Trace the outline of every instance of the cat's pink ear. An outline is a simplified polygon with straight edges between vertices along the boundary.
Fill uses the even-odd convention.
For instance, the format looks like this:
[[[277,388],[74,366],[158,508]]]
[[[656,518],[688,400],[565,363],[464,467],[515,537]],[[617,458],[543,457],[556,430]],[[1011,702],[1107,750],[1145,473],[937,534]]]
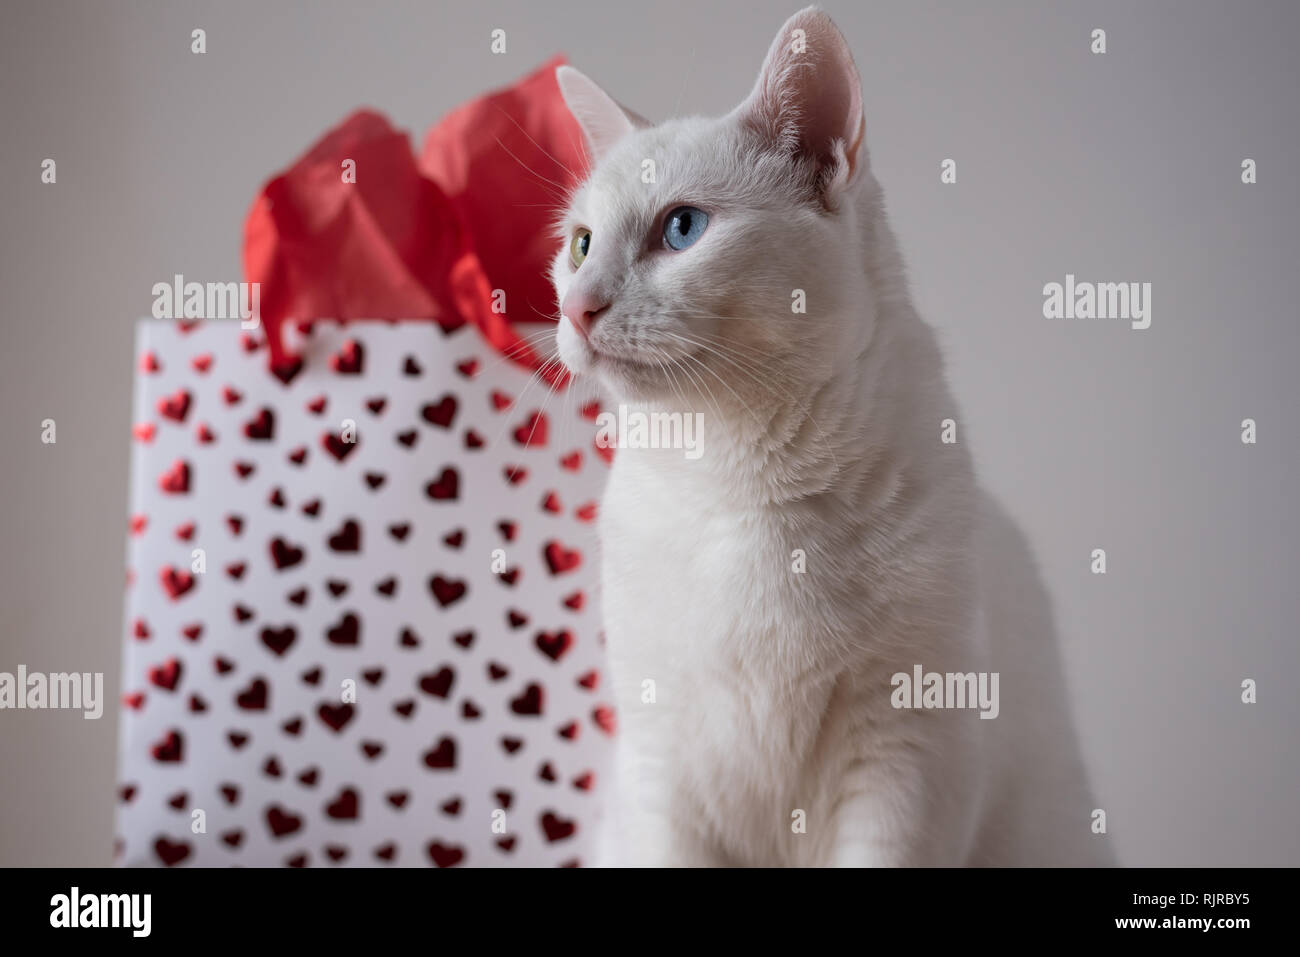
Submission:
[[[851,181],[866,163],[861,81],[846,41],[830,17],[812,6],[793,15],[780,29],[772,44],[752,92],[733,115],[776,148],[814,159],[822,173],[821,186],[827,190]]]
[[[650,125],[645,119],[621,106],[587,76],[571,66],[563,65],[556,69],[557,82],[566,104],[582,128],[592,150],[594,159],[600,159],[613,144],[632,131]]]

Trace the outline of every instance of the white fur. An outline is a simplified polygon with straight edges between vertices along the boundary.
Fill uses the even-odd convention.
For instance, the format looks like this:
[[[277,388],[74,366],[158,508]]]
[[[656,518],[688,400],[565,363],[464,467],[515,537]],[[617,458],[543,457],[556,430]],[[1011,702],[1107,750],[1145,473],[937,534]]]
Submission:
[[[1071,724],[1047,600],[1020,533],[976,486],[966,445],[940,443],[941,420],[958,418],[932,332],[913,311],[901,262],[866,155],[857,74],[842,38],[826,15],[809,8],[782,27],[750,99],[727,117],[678,119],[647,128],[607,97],[581,96],[586,78],[572,70],[562,86],[589,106],[580,117],[599,160],[565,215],[553,276],[561,303],[573,287],[609,303],[584,341],[563,317],[557,333],[560,356],[576,374],[593,374],[629,409],[704,412],[703,457],[692,461],[676,450],[619,449],[601,512],[603,608],[620,736],[605,863],[687,865],[1091,864],[1109,861],[1105,837],[1090,833],[1092,803]],[[894,709],[890,676],[918,665],[931,672],[1000,672],[1000,715],[983,721],[976,711]],[[711,219],[700,241],[680,253],[655,246],[664,213],[683,203],[704,209]],[[579,269],[570,263],[568,239],[577,225],[592,229],[591,253]],[[792,61],[784,49],[796,27],[810,37],[811,58]],[[790,311],[795,289],[807,292],[807,314]],[[655,160],[656,183],[641,181],[646,158]],[[791,570],[796,549],[806,553],[806,574]],[[807,833],[791,828],[802,810]]]

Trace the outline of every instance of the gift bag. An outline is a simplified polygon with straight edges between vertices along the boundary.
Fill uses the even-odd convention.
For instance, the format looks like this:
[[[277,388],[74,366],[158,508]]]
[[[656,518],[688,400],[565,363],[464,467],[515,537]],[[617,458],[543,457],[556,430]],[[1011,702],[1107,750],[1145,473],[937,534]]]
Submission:
[[[249,214],[244,251],[247,276],[260,284],[263,328],[249,334],[230,321],[143,321],[138,328],[117,830],[119,862],[128,865],[268,866],[575,865],[589,859],[614,719],[602,686],[593,524],[610,453],[595,442],[599,404],[540,360],[520,315],[536,324],[549,242],[512,246],[499,230],[483,239],[465,210],[482,209],[496,179],[514,184],[504,194],[535,218],[543,196],[518,184],[517,157],[558,165],[546,178],[573,175],[575,132],[560,104],[551,63],[513,88],[458,110],[428,137],[423,164],[461,172],[437,182],[419,168],[407,140],[376,113],[357,113],[268,183]]]
[[[592,525],[606,465],[593,441],[595,409],[572,393],[547,399],[536,380],[490,351],[470,325],[447,336],[432,324],[316,323],[301,370],[286,383],[267,373],[260,349],[247,353],[228,324],[206,323],[186,331],[172,322],[140,323],[129,555],[128,630],[124,663],[119,836],[126,865],[555,864],[580,862],[587,854],[612,719],[600,682],[599,616],[594,603]]]

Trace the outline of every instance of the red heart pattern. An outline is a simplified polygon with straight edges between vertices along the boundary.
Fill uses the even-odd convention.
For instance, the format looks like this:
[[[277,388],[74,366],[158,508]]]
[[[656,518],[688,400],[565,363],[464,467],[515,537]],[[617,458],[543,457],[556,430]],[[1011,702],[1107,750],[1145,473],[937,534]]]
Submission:
[[[615,716],[601,692],[602,659],[594,584],[594,509],[607,471],[604,456],[580,454],[594,442],[590,395],[552,404],[528,374],[493,355],[470,325],[448,335],[427,323],[316,323],[303,336],[303,358],[267,374],[261,338],[238,335],[229,323],[141,323],[131,506],[117,846],[122,864],[164,866],[557,866],[590,860]],[[207,833],[191,833],[191,813],[205,810]],[[506,551],[505,571],[491,572],[496,548]],[[506,833],[491,827],[497,811],[505,813]]]

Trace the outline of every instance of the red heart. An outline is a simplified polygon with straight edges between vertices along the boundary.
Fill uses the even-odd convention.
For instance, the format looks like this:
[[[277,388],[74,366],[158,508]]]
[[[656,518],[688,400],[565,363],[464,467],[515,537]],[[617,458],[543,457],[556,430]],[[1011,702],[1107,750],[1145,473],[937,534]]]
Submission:
[[[431,672],[420,677],[418,684],[420,689],[426,693],[443,699],[447,698],[454,682],[455,675],[453,670],[448,667],[444,667],[435,673]]]
[[[513,399],[499,391],[493,390],[491,394],[491,401],[495,410],[500,411],[509,408],[513,403]]]
[[[457,402],[452,394],[446,394],[436,403],[431,403],[424,405],[421,411],[422,417],[429,423],[442,428],[449,428],[454,418],[458,408]]]
[[[465,857],[464,848],[457,846],[446,846],[435,840],[428,845],[428,852],[434,863],[440,868],[451,867],[462,862]]]
[[[391,577],[375,584],[375,589],[377,593],[390,597],[395,594],[397,586],[397,578]]]
[[[150,422],[136,424],[132,430],[133,437],[142,442],[146,443],[151,442],[156,433],[156,428],[154,424]]]
[[[289,593],[286,597],[288,601],[296,605],[301,606],[305,605],[308,597],[308,589],[303,587]]]
[[[326,636],[328,643],[335,645],[358,645],[360,638],[360,621],[354,613],[348,612],[342,618],[338,624],[328,629]]]
[[[527,477],[528,471],[524,466],[508,465],[503,469],[503,473],[508,483],[513,486],[522,483]]]
[[[301,717],[296,717],[281,724],[281,729],[285,734],[296,737],[301,733],[303,725],[303,721]]]
[[[146,699],[144,694],[140,692],[136,692],[122,695],[122,701],[123,705],[128,708],[134,710],[140,710]]]
[[[160,371],[162,367],[157,358],[156,354],[151,351],[146,351],[141,356],[139,362],[139,368],[141,372],[151,374]]]
[[[364,348],[360,342],[350,339],[345,342],[339,353],[331,356],[330,363],[332,369],[339,374],[352,375],[357,375],[361,373],[363,368]]]
[[[453,641],[459,646],[466,649],[472,646],[475,636],[473,630],[454,634]]]
[[[576,549],[567,549],[560,543],[556,541],[550,541],[545,545],[544,556],[551,573],[555,575],[564,573],[577,568],[581,562],[581,553]]]
[[[327,845],[325,849],[328,856],[334,861],[341,861],[347,856],[348,852],[346,847],[334,845]]]
[[[191,405],[191,394],[184,389],[180,389],[170,396],[160,398],[157,403],[157,411],[162,416],[177,422],[184,422]]]
[[[534,410],[523,424],[517,427],[514,432],[515,441],[521,445],[528,447],[543,447],[547,444],[548,430],[548,423],[544,413]]]
[[[508,542],[513,541],[517,530],[516,523],[509,521],[501,521],[497,526],[503,537]]]
[[[397,441],[408,448],[413,447],[418,437],[418,433],[414,430],[408,430],[396,434]]]
[[[419,637],[409,628],[404,628],[401,634],[399,642],[402,647],[419,647],[420,643]]]
[[[254,617],[254,612],[241,604],[236,604],[233,609],[234,616],[237,622],[242,623],[249,620]]]
[[[471,701],[467,699],[462,704],[462,715],[465,720],[476,720],[481,714],[480,709]]]
[[[473,378],[477,372],[479,367],[479,363],[477,359],[471,358],[456,363],[456,369],[461,375],[467,378]]]
[[[300,446],[291,451],[286,458],[293,464],[298,465],[302,465],[305,461],[307,457],[308,451],[305,446]]]
[[[319,772],[317,768],[310,768],[299,773],[297,777],[298,781],[304,785],[309,787],[314,786],[317,780]]]
[[[411,528],[410,523],[401,523],[388,526],[389,533],[396,541],[404,541],[409,533]]]
[[[569,740],[576,740],[580,732],[580,727],[577,722],[571,722],[558,729],[557,733],[559,737]]]
[[[338,461],[342,461],[357,447],[360,437],[354,434],[351,441],[345,441],[341,434],[324,433],[321,438],[322,446]]]
[[[454,798],[440,805],[440,810],[449,816],[457,816],[460,812],[462,803],[460,798]]]
[[[390,842],[374,849],[374,854],[376,858],[387,861],[391,861],[395,858],[397,849],[395,844]]]
[[[365,481],[369,488],[373,489],[377,489],[383,485],[386,480],[386,476],[382,473],[367,472],[364,477]]]
[[[170,658],[161,665],[151,667],[148,671],[148,678],[151,683],[160,688],[170,691],[174,691],[178,685],[183,668],[182,664],[177,658]]]
[[[485,444],[483,438],[473,430],[471,429],[466,431],[464,438],[464,444],[466,448],[472,450],[482,448]]]
[[[175,601],[195,587],[196,581],[192,574],[180,571],[172,566],[166,566],[160,572],[160,579],[163,587],[171,600]]]
[[[580,521],[587,522],[591,522],[597,517],[598,505],[596,502],[590,502],[581,506],[575,510],[575,515]]]
[[[319,512],[321,506],[321,502],[318,498],[309,502],[305,503],[301,506],[301,511],[310,517],[315,517]]]
[[[144,531],[148,524],[148,516],[141,514],[136,514],[131,517],[130,522],[130,533],[134,536],[138,536]]]
[[[509,810],[513,800],[513,793],[507,790],[496,790],[493,795],[502,809]]]
[[[584,592],[578,591],[564,598],[562,603],[566,607],[575,611],[579,611],[583,608],[584,602]]]
[[[232,847],[237,847],[242,843],[243,835],[243,831],[235,828],[234,830],[223,832],[221,836],[224,843]]]
[[[509,754],[515,754],[523,745],[522,739],[511,737],[502,737],[501,744],[504,750]]]
[[[557,661],[570,650],[574,642],[573,635],[567,630],[562,630],[554,633],[544,632],[539,632],[535,639],[536,646],[539,650],[553,661]]]
[[[581,416],[591,421],[595,421],[598,417],[601,410],[599,401],[592,401],[580,407],[580,412]]]
[[[296,640],[296,630],[291,624],[279,629],[263,628],[260,634],[260,641],[277,656],[282,656]]]
[[[300,358],[280,360],[271,364],[271,373],[286,386],[304,369],[304,361]]]
[[[313,686],[319,684],[322,676],[322,669],[318,666],[302,673],[300,677],[303,682]]]
[[[216,439],[216,435],[207,423],[200,423],[195,430],[195,436],[197,441],[201,444],[212,444]]]
[[[306,406],[307,410],[311,413],[317,415],[323,414],[327,404],[327,396],[321,395],[309,401]]]
[[[423,759],[427,767],[439,770],[454,768],[456,763],[456,744],[450,737],[443,737],[438,742],[435,747],[424,754]]]
[[[560,463],[561,467],[570,471],[578,471],[581,466],[582,456],[580,450],[574,450],[561,458]]]
[[[226,522],[233,536],[239,536],[242,530],[243,525],[243,521],[242,517],[235,515],[227,515]]]
[[[328,542],[330,549],[339,552],[356,552],[360,550],[360,534],[361,530],[359,525],[354,519],[347,519],[339,531],[330,536]]]
[[[192,520],[176,527],[174,533],[177,538],[183,541],[187,541],[191,540],[196,529],[196,525]]]
[[[274,432],[274,415],[270,408],[263,407],[253,419],[245,423],[243,430],[246,437],[251,440],[260,441],[272,440]]]
[[[159,486],[164,493],[173,494],[180,494],[188,492],[190,487],[190,469],[188,463],[183,460],[176,460],[170,469],[159,478]]]
[[[540,716],[543,709],[543,691],[540,685],[531,682],[520,695],[510,700],[510,708],[513,713],[523,716]]]
[[[541,508],[545,511],[550,513],[557,514],[563,511],[563,507],[557,494],[553,491],[546,494],[541,504]]]
[[[231,731],[227,734],[227,738],[232,747],[236,750],[240,749],[248,742],[249,736],[245,733]]]
[[[443,537],[443,542],[448,546],[455,549],[459,549],[463,544],[465,537],[465,532],[462,528],[449,533]]]
[[[435,500],[452,501],[458,499],[459,475],[453,467],[447,467],[442,470],[438,478],[428,483],[425,490],[428,497]]]
[[[234,462],[234,470],[241,479],[246,478],[255,471],[255,465],[247,462]]]
[[[553,842],[567,838],[573,835],[577,829],[576,821],[563,819],[549,811],[542,815],[540,821],[542,829],[548,842]]]
[[[201,374],[208,372],[211,367],[213,361],[213,357],[211,353],[205,353],[191,357],[191,365],[194,370]]]
[[[183,759],[183,739],[178,731],[173,730],[168,732],[162,740],[152,744],[151,753],[155,761],[162,763],[180,763]]]
[[[386,398],[382,397],[376,397],[366,400],[366,406],[373,414],[377,415],[381,414],[386,405]]]
[[[518,628],[527,624],[529,620],[528,616],[518,610],[512,609],[508,611],[507,618],[509,624],[511,628]]]
[[[266,776],[277,779],[282,776],[282,769],[277,759],[272,755],[263,765],[263,772]]]
[[[366,741],[362,743],[362,750],[368,759],[372,760],[382,754],[384,747],[382,743],[374,741]]]
[[[230,784],[225,784],[220,787],[220,791],[229,805],[234,805],[238,802],[239,794],[239,790],[238,786]]]
[[[538,775],[539,779],[548,783],[555,783],[557,776],[553,767],[548,761],[539,768]]]
[[[213,662],[215,670],[219,674],[226,674],[233,670],[235,666],[234,663],[221,656],[215,656]]]
[[[592,718],[599,727],[608,734],[614,734],[616,729],[615,714],[612,708],[605,706],[599,706],[592,712]]]
[[[359,815],[359,794],[354,788],[348,787],[342,790],[334,801],[327,804],[324,811],[328,817],[338,820],[356,820]]]
[[[516,837],[503,837],[497,839],[496,844],[503,852],[511,853],[516,843]]]
[[[236,699],[236,706],[244,710],[265,710],[267,706],[269,686],[263,678],[258,677],[253,680],[247,689],[237,694]]]
[[[282,538],[277,537],[270,542],[270,554],[274,565],[277,570],[282,570],[298,564],[303,560],[305,554],[302,548],[291,545]]]
[[[403,367],[403,374],[410,376],[419,376],[422,372],[422,368],[413,356],[409,355],[405,357]]]
[[[409,793],[404,791],[396,791],[387,793],[386,798],[390,804],[399,809],[404,807],[409,797]]]
[[[415,710],[415,700],[407,699],[394,703],[393,710],[404,718],[409,718]]]
[[[147,640],[150,636],[151,632],[146,622],[142,619],[137,619],[133,626],[133,633],[135,638],[139,640]]]
[[[337,706],[326,703],[322,703],[318,708],[318,715],[321,720],[336,733],[341,731],[354,717],[355,709],[352,704],[346,703]]]
[[[289,812],[284,811],[277,805],[271,805],[266,812],[266,820],[274,838],[280,838],[298,831],[302,825],[302,818]]]
[[[467,587],[464,581],[445,579],[440,575],[436,575],[429,581],[429,586],[440,606],[446,607],[461,599],[466,593]]]
[[[594,773],[587,771],[572,780],[572,786],[576,789],[584,791],[590,791],[594,785]]]
[[[241,580],[246,568],[246,564],[242,562],[228,564],[225,569],[227,573],[232,579]]]
[[[159,837],[154,844],[155,853],[166,866],[173,866],[188,858],[192,849],[190,843],[182,841],[174,843],[163,837]]]
[[[203,630],[202,624],[193,624],[184,627],[181,632],[189,641],[197,641]]]
[[[228,385],[223,387],[222,392],[223,401],[228,405],[238,404],[242,399],[243,395],[231,386]]]

